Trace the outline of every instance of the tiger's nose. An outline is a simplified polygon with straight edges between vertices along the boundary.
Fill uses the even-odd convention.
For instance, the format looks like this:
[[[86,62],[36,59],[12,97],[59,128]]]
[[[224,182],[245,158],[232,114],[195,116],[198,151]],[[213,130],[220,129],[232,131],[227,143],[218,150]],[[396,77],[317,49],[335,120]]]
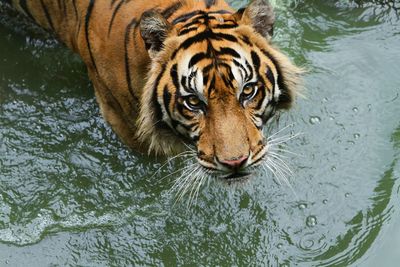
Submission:
[[[219,162],[227,167],[231,169],[237,169],[243,166],[246,161],[247,161],[248,157],[249,156],[240,156],[242,157],[226,160],[220,160],[218,159]]]

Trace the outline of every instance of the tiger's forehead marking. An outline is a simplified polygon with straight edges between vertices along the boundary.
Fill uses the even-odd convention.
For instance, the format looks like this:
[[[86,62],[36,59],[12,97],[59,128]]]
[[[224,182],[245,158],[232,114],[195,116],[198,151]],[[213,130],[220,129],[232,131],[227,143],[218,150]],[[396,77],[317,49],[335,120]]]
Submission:
[[[251,57],[249,52],[239,44],[231,43],[227,47],[222,43],[215,43],[211,42],[214,52],[211,54],[206,44],[196,44],[197,52],[193,54],[192,50],[185,50],[180,56],[180,64],[178,64],[178,77],[185,82],[182,87],[190,90],[180,90],[180,95],[185,96],[192,94],[196,94],[200,99],[206,102],[212,90],[217,89],[224,89],[222,88],[215,88],[215,76],[217,76],[226,84],[223,87],[239,96],[245,83],[256,81],[255,71],[251,66]],[[197,62],[193,66],[191,62]]]

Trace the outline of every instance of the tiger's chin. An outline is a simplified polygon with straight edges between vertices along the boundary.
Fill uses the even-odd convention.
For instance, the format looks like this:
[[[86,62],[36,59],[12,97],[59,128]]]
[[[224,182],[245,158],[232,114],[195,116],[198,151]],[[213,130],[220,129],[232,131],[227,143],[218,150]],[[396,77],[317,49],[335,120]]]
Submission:
[[[237,183],[242,183],[248,181],[254,175],[252,172],[246,171],[248,172],[241,172],[228,174],[220,177],[222,181],[228,183],[228,184]]]
[[[236,183],[240,184],[248,181],[253,177],[254,177],[257,172],[257,167],[255,166],[248,167],[243,169],[228,171],[214,168],[210,168],[201,164],[199,164],[199,165],[209,177],[220,181],[229,185]],[[259,164],[254,164],[257,165]]]

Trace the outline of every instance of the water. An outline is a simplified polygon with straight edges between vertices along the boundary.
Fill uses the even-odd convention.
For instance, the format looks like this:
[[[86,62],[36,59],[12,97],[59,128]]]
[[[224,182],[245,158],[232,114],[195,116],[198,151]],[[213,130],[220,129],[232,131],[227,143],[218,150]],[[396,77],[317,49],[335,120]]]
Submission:
[[[170,162],[157,176],[152,174],[163,164],[163,159],[155,160],[128,151],[101,118],[85,69],[79,59],[61,45],[16,19],[9,19],[4,8],[0,9],[0,266],[97,265],[117,266],[128,265],[200,265],[341,266],[350,265],[373,266],[397,266],[400,241],[399,181],[400,173],[400,83],[398,77],[400,70],[400,21],[395,9],[375,4],[358,5],[348,1],[304,1],[286,4],[276,0],[278,18],[274,40],[299,64],[306,67],[306,98],[300,99],[294,109],[281,117],[279,126],[292,125],[285,131],[304,134],[288,143],[288,148],[300,155],[286,155],[295,174],[290,180],[294,193],[288,186],[276,184],[268,173],[245,185],[233,188],[216,184],[203,188],[196,203],[189,210],[184,203],[174,204],[174,196],[168,192],[174,177],[161,178],[182,167],[182,161]],[[235,7],[244,6],[244,1],[235,1]]]

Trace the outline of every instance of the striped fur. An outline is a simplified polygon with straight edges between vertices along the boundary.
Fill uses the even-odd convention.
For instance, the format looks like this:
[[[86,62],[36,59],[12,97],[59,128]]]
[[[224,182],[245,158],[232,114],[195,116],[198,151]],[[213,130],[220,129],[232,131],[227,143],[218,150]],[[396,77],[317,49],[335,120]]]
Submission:
[[[266,0],[255,0],[246,8],[236,12],[222,0],[180,0],[176,1],[114,0],[12,0],[11,4],[44,28],[54,33],[65,44],[80,55],[87,66],[103,116],[127,145],[136,150],[158,154],[171,154],[183,150],[188,143],[196,145],[199,163],[208,169],[226,170],[224,163],[243,157],[247,158],[246,165],[255,164],[265,156],[266,142],[261,129],[277,110],[289,108],[293,102],[299,82],[301,70],[292,64],[287,57],[271,44],[270,39],[273,31],[274,15],[271,7]]]

